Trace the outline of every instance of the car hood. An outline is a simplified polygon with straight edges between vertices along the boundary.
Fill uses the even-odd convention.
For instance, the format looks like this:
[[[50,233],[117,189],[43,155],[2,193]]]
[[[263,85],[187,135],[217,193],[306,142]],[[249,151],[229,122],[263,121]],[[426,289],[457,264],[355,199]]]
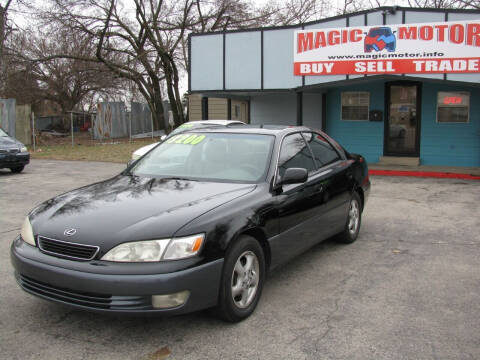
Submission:
[[[35,234],[59,240],[100,246],[102,252],[126,241],[169,238],[180,228],[201,215],[214,208],[252,191],[256,185],[248,184],[203,182],[195,181],[164,179],[120,175],[111,179],[84,187],[64,194],[47,201],[40,205],[31,212],[29,217]],[[69,237],[63,234],[69,228],[77,229],[75,235]]]
[[[4,149],[17,148],[21,147],[24,145],[22,143],[13,138],[5,136],[0,136],[0,149]]]

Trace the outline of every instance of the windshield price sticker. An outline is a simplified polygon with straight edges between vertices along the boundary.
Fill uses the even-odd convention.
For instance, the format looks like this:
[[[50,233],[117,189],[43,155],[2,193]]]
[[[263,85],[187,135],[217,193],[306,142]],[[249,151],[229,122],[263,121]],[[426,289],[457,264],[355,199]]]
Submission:
[[[167,143],[181,144],[190,145],[194,145],[198,144],[204,140],[206,136],[205,135],[189,134],[179,134],[181,135],[176,135],[171,138],[167,140]]]

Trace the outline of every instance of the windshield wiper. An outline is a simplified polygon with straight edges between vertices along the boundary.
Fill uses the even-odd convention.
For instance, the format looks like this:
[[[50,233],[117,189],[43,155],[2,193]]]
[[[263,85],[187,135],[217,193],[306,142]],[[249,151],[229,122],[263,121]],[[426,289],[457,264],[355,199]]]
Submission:
[[[159,179],[164,180],[178,180],[193,181],[197,181],[199,180],[192,179],[192,178],[180,177],[162,177]]]

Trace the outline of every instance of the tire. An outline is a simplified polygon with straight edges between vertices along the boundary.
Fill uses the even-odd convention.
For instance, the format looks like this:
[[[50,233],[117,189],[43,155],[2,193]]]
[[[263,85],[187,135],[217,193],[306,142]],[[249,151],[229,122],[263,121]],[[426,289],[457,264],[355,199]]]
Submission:
[[[23,171],[24,167],[25,166],[19,166],[17,167],[13,167],[9,169],[14,173],[21,173]]]
[[[362,205],[361,200],[357,192],[353,192],[352,197],[350,201],[349,210],[344,230],[338,234],[336,238],[339,242],[347,244],[353,243],[357,239],[360,229],[361,225],[362,211]]]
[[[219,302],[216,312],[223,320],[231,322],[238,322],[246,318],[252,314],[256,307],[261,295],[265,278],[265,260],[263,250],[261,246],[257,240],[250,236],[242,235],[233,245],[228,251],[225,260],[222,277],[219,298]]]

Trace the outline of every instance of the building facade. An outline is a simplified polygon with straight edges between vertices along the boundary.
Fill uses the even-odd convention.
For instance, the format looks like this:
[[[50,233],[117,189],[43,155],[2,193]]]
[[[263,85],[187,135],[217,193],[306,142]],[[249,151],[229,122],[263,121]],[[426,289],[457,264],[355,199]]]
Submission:
[[[219,98],[203,96],[195,94],[189,95],[188,110],[189,121],[208,120],[239,120],[248,123],[248,102],[244,100],[233,99],[229,98]]]
[[[480,166],[480,11],[423,9],[383,7],[295,26],[264,28],[191,35],[189,44],[190,60],[189,74],[190,112],[191,120],[215,116],[230,118],[243,112],[247,122],[258,124],[304,125],[324,130],[352,152],[363,154],[368,161],[374,163],[391,159],[404,159],[409,163],[450,166]],[[223,110],[210,113],[210,109],[220,104]]]

